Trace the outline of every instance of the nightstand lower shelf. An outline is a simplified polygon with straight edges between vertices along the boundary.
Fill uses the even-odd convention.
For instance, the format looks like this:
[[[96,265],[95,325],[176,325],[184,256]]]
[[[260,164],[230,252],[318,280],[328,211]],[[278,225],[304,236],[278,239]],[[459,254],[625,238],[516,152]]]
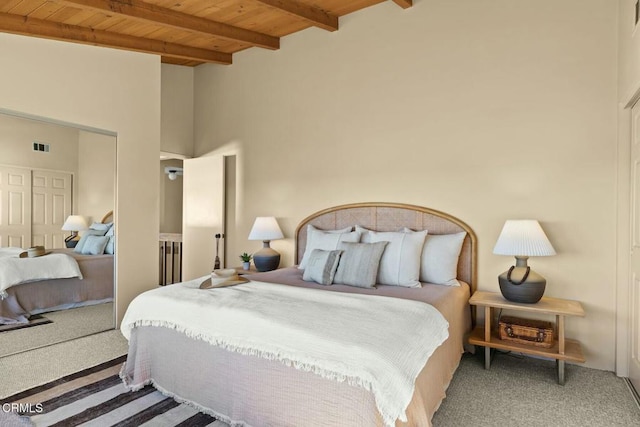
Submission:
[[[481,327],[476,327],[469,337],[469,343],[475,345],[503,350],[512,351],[543,357],[566,361],[582,363],[586,361],[579,341],[570,339],[565,339],[565,350],[564,354],[559,354],[559,340],[555,341],[553,346],[549,348],[538,347],[530,345],[521,344],[510,341],[503,340],[493,334],[489,342],[485,341],[485,328]]]

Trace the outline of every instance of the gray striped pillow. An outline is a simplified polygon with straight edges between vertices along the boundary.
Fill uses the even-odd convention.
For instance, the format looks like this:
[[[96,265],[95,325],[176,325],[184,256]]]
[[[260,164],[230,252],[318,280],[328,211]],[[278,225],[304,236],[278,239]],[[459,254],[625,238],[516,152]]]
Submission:
[[[303,280],[308,281],[313,281],[323,285],[331,285],[335,275],[342,252],[341,250],[330,250],[314,249],[310,255],[305,269],[303,275]]]
[[[344,250],[334,279],[334,283],[352,286],[370,288],[375,287],[380,260],[388,242],[365,243],[357,243],[341,242],[338,248]]]

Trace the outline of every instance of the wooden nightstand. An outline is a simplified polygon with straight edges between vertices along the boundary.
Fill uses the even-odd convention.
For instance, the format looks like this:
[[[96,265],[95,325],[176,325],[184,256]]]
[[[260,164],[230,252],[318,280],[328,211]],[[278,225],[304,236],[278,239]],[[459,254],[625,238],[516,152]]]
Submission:
[[[238,267],[235,267],[235,269],[237,273],[239,276],[259,273],[253,264],[249,270],[244,270],[242,266]]]
[[[485,370],[490,368],[492,348],[523,353],[543,357],[555,359],[558,367],[558,383],[562,385],[565,381],[565,361],[569,361],[583,363],[585,360],[580,343],[578,341],[565,338],[565,316],[585,316],[584,310],[579,302],[548,297],[543,297],[537,304],[526,304],[507,301],[500,293],[478,291],[470,298],[469,304],[485,308],[485,326],[478,325],[472,332],[468,343],[485,347]],[[544,348],[515,343],[511,341],[501,340],[492,326],[492,309],[501,309],[533,313],[556,315],[555,329],[556,340],[552,348]]]

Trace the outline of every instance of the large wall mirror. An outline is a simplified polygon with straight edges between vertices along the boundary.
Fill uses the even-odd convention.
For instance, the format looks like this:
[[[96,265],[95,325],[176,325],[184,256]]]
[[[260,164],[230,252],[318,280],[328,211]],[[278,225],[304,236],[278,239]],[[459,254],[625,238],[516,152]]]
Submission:
[[[115,328],[114,305],[115,273],[115,223],[114,219],[116,178],[116,138],[114,133],[58,123],[44,119],[0,111],[0,358]]]

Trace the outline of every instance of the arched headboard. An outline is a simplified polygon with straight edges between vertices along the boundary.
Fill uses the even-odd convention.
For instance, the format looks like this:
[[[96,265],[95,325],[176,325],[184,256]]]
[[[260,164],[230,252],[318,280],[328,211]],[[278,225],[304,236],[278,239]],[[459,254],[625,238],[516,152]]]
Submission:
[[[341,205],[322,210],[311,215],[300,222],[296,229],[295,238],[296,245],[295,249],[296,265],[302,258],[306,245],[307,224],[310,224],[320,229],[338,229],[358,225],[376,231],[398,231],[405,227],[415,230],[428,230],[428,234],[448,234],[466,231],[467,233],[458,262],[458,278],[470,284],[472,294],[477,288],[477,239],[473,230],[464,222],[448,214],[429,208],[406,204],[376,202]]]
[[[113,210],[111,210],[104,215],[101,221],[101,223],[113,222]]]

